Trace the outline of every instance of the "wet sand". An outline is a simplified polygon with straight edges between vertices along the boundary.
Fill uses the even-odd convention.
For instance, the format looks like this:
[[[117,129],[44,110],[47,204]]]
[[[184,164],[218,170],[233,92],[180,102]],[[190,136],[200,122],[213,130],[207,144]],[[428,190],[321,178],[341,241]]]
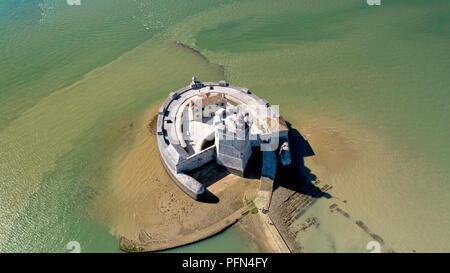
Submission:
[[[342,123],[329,121],[322,119],[310,117],[308,122],[303,122],[297,128],[298,120],[291,126],[290,137],[293,160],[292,168],[279,171],[276,178],[270,212],[270,216],[282,235],[292,252],[369,252],[366,246],[368,242],[375,241],[379,243],[383,252],[412,251],[414,247],[402,248],[396,246],[392,239],[387,237],[383,229],[378,225],[374,224],[372,214],[374,210],[370,199],[379,196],[384,197],[383,187],[378,186],[375,182],[380,173],[387,168],[391,159],[384,152],[385,139],[371,132],[356,129]],[[361,186],[371,186],[373,191],[368,194],[358,194]],[[363,170],[369,166],[379,171],[368,176]],[[358,173],[362,173],[358,179],[352,176],[347,178],[349,174]],[[383,210],[387,213],[396,208],[390,207]]]
[[[259,214],[248,214],[247,216],[241,219],[238,223],[238,227],[240,228],[250,236],[251,236],[253,240],[257,245],[260,251],[266,253],[277,253],[281,251],[278,246],[271,236],[270,231],[264,223],[262,219]]]
[[[246,179],[227,173],[210,163],[192,174],[197,179],[207,184],[207,188],[219,201],[215,203],[203,203],[195,201],[187,196],[173,183],[160,162],[154,131],[156,109],[152,109],[140,125],[133,148],[116,169],[115,178],[107,188],[93,202],[95,210],[94,218],[103,222],[114,236],[132,241],[142,246],[157,242],[173,242],[179,244],[206,238],[238,220],[238,227],[251,236],[261,252],[279,252],[278,246],[270,236],[269,232],[258,215],[248,214],[243,218],[236,212],[243,209],[256,195],[259,185],[258,168],[254,168],[255,162],[251,161],[248,167],[255,170]],[[350,169],[357,167],[357,163],[366,151],[359,145],[354,145],[355,132],[343,126],[331,126],[325,121],[311,118],[309,122],[297,127],[298,121],[291,125],[290,138],[294,165],[289,169],[280,169],[277,176],[269,215],[292,252],[303,252],[312,249],[318,251],[364,251],[365,246],[335,246],[340,239],[331,235],[333,224],[344,233],[350,232],[361,241],[375,240],[383,243],[383,251],[394,251],[381,233],[350,207],[340,191],[332,188],[344,186],[343,180],[333,178]],[[375,138],[363,134],[359,134],[370,141]],[[225,217],[234,220],[223,225]]]
[[[302,242],[302,232],[306,230],[312,230],[319,227],[318,217],[311,217],[302,220],[301,217],[320,199],[333,199],[332,192],[333,186],[326,183],[321,183],[319,177],[323,179],[351,165],[357,158],[357,152],[351,145],[351,141],[335,129],[328,127],[320,127],[321,122],[303,124],[299,129],[291,124],[289,136],[292,159],[292,165],[287,169],[280,169],[277,174],[269,214],[289,248],[293,252],[305,252]],[[297,225],[298,221],[303,221],[301,225]]]

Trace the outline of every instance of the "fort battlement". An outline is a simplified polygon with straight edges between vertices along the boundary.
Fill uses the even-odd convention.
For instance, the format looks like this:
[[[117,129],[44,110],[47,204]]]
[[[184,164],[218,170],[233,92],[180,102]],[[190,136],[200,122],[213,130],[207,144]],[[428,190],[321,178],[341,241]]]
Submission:
[[[226,168],[233,173],[244,176],[247,164],[252,154],[252,149],[259,149],[263,152],[262,173],[262,178],[261,182],[274,179],[278,162],[276,151],[280,153],[281,165],[290,165],[289,147],[287,138],[288,128],[279,113],[277,108],[272,106],[265,100],[258,97],[247,89],[228,84],[224,81],[216,82],[201,82],[194,77],[189,85],[174,92],[171,92],[159,110],[157,122],[157,141],[161,159],[166,170],[177,185],[187,194],[198,201],[205,191],[205,185],[185,173],[197,169],[212,161]]]

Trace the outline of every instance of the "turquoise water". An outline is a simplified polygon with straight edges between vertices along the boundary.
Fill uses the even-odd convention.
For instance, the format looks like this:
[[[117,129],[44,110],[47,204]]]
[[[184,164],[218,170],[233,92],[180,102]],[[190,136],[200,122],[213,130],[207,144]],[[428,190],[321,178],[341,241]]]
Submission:
[[[336,157],[347,161],[346,152],[329,146],[315,132],[331,132],[342,137],[353,154],[346,165],[337,169],[312,158],[306,159],[307,167],[323,182],[333,185],[332,200],[320,200],[305,216],[316,216],[322,224],[317,232],[298,235],[307,251],[365,251],[367,236],[354,229],[354,223],[330,214],[327,209],[331,203],[347,200],[342,206],[355,219],[361,220],[386,241],[386,247],[401,251],[449,251],[450,172],[447,167],[450,156],[450,94],[448,73],[450,66],[450,11],[448,1],[383,1],[380,7],[370,7],[362,0],[330,1],[289,0],[199,1],[102,0],[82,1],[82,6],[69,6],[62,0],[6,1],[0,2],[0,251],[63,252],[68,241],[78,240],[84,252],[117,252],[117,238],[112,235],[110,226],[93,215],[92,200],[107,189],[117,166],[131,148],[137,132],[129,123],[137,124],[148,109],[159,104],[170,91],[180,88],[195,74],[202,80],[219,80],[224,77],[230,82],[247,87],[274,104],[279,104],[283,116],[305,135],[311,130],[310,140],[319,160],[337,152]],[[255,251],[251,239],[234,228],[216,237],[175,251]],[[197,47],[210,61],[176,46],[175,40]],[[216,64],[225,65],[225,76]]]

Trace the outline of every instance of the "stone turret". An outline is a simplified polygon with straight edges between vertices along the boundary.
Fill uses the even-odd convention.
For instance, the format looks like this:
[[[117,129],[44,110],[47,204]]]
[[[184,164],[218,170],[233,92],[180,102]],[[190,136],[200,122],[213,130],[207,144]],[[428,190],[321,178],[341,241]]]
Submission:
[[[214,119],[215,131],[216,159],[217,163],[223,166],[233,173],[244,176],[245,169],[252,152],[249,137],[249,127],[245,120],[246,115],[242,113],[231,113],[228,107],[227,109],[227,114],[225,118],[223,116],[224,110],[217,111]]]
[[[190,85],[191,88],[198,88],[202,86],[202,83],[201,82],[197,80],[196,76],[193,76]]]

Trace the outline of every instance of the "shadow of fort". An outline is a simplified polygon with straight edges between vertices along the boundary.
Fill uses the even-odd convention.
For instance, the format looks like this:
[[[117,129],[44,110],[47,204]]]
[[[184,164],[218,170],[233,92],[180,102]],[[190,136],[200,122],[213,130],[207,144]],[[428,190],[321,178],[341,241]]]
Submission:
[[[290,123],[286,122],[289,128],[289,142],[291,158],[291,166],[283,168],[278,161],[278,168],[274,183],[273,191],[280,187],[299,193],[316,198],[331,198],[332,196],[328,193],[321,191],[319,187],[315,186],[313,182],[318,178],[313,174],[309,168],[305,166],[304,158],[312,156],[315,156],[313,149],[297,129],[291,127]],[[230,174],[227,169],[218,165],[214,162],[209,162],[201,168],[186,173],[205,185],[206,189],[206,194],[198,201],[209,203],[217,203],[221,200],[207,189],[207,188]],[[262,155],[258,148],[253,150],[245,172],[245,177],[251,179],[259,179],[261,175]]]
[[[310,169],[305,166],[304,158],[316,155],[315,154],[312,148],[297,129],[293,128],[289,122],[286,122],[289,128],[289,135],[288,133],[291,158],[291,164],[289,167],[283,168],[279,166],[274,183],[274,190],[281,187],[316,198],[320,198],[323,197],[327,199],[333,197],[329,194],[322,191],[312,183],[318,178],[311,171]]]
[[[191,176],[204,185],[205,185],[205,193],[198,201],[209,203],[217,203],[221,200],[207,188],[230,174],[226,169],[218,165],[214,162],[209,162],[200,168],[186,173]]]

